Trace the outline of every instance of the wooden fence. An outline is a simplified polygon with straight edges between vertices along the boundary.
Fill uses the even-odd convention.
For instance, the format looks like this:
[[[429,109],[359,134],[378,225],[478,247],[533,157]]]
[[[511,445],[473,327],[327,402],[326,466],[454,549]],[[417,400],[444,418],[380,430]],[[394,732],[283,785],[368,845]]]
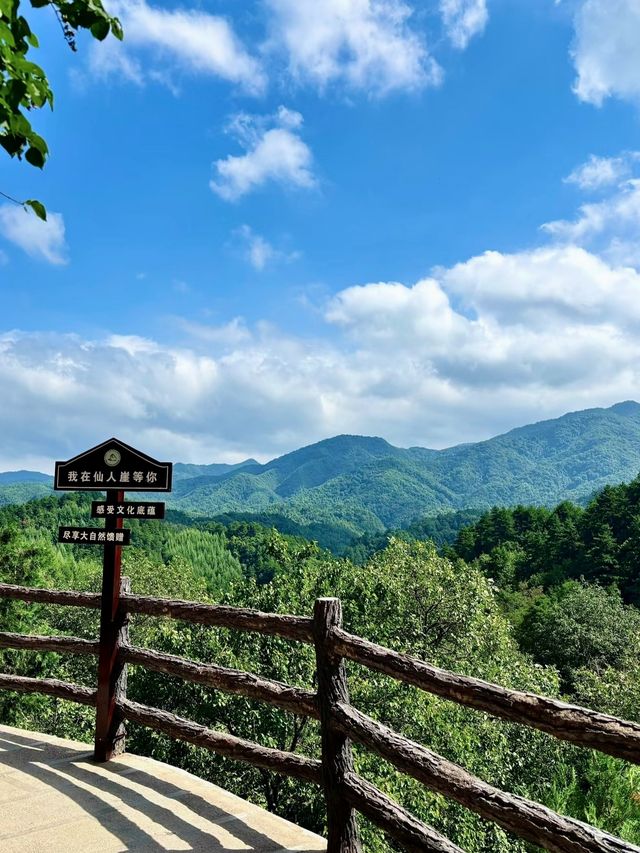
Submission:
[[[460,848],[411,814],[354,771],[351,743],[359,743],[431,790],[453,800],[518,837],[543,848],[564,853],[619,853],[639,848],[574,819],[560,815],[538,803],[499,790],[436,753],[377,722],[350,705],[345,660],[352,661],[436,695],[499,718],[547,732],[557,738],[640,764],[640,725],[549,698],[505,688],[473,678],[454,674],[348,633],[342,627],[340,600],[328,597],[316,600],[313,618],[265,613],[253,610],[131,595],[127,579],[123,579],[113,616],[113,626],[103,643],[65,636],[46,637],[0,632],[0,647],[89,655],[110,661],[108,682],[97,690],[52,679],[38,679],[0,674],[0,689],[42,693],[96,707],[103,731],[96,728],[96,760],[106,760],[124,749],[124,724],[127,719],[227,757],[323,786],[326,801],[329,853],[358,853],[361,849],[356,813],[362,813],[408,851],[462,852]],[[320,721],[322,761],[264,746],[187,721],[171,713],[132,702],[126,698],[126,667],[128,663],[270,704],[284,710]],[[318,691],[307,690],[221,666],[193,661],[129,645],[128,620],[130,613],[164,617],[205,625],[263,633],[315,646]],[[0,598],[101,609],[100,594],[28,588],[0,583]]]

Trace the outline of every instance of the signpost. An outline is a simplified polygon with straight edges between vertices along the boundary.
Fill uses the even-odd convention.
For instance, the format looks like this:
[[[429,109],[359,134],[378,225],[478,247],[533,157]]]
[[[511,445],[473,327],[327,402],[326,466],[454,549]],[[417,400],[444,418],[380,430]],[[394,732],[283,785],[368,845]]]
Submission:
[[[106,501],[92,501],[91,518],[105,518],[105,528],[77,527],[59,527],[58,542],[82,545],[99,545],[104,547],[101,607],[96,726],[94,759],[103,762],[124,750],[124,728],[116,710],[117,697],[125,675],[117,656],[121,635],[126,629],[126,614],[120,605],[121,580],[121,547],[130,544],[131,531],[122,527],[124,518],[149,519],[164,518],[164,502],[126,502],[124,496],[125,490],[141,492],[170,492],[172,482],[172,464],[155,460],[115,438],[107,441],[64,462],[55,462],[54,490],[106,491]]]

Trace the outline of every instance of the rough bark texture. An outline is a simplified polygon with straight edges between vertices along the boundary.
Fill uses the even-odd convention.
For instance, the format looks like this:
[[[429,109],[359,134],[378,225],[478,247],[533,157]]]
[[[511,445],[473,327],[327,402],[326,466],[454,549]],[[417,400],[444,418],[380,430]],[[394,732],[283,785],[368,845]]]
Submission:
[[[123,585],[120,597],[111,590],[102,615],[111,619],[107,651],[101,655],[103,709],[101,738],[105,759],[124,747],[123,719],[129,719],[236,760],[325,786],[329,832],[328,853],[360,853],[354,806],[409,850],[460,853],[459,849],[354,773],[349,737],[371,749],[401,771],[518,836],[547,850],[571,853],[640,853],[640,848],[573,819],[560,816],[541,805],[494,788],[453,763],[375,721],[350,706],[343,657],[427,691],[494,716],[533,727],[567,741],[640,764],[640,725],[534,694],[506,689],[474,678],[454,674],[347,633],[341,626],[341,605],[338,599],[318,599],[313,619],[183,601],[134,596]],[[126,661],[164,673],[262,701],[321,721],[323,762],[266,747],[204,727],[163,711],[126,700]],[[318,694],[248,673],[128,646],[126,613],[162,616],[213,626],[252,631],[315,644],[318,676]],[[98,690],[57,680],[0,675],[0,689],[45,694],[87,705],[98,705]],[[57,605],[100,608],[103,597],[94,593],[32,588],[0,583],[0,597]],[[0,632],[0,647],[99,655],[100,643],[75,637],[31,636]],[[103,678],[108,663],[109,679]]]
[[[54,636],[28,635],[6,632],[0,632],[0,648],[25,649],[40,651],[48,651],[87,655],[97,655],[99,651],[99,642],[68,636]]]
[[[265,613],[252,609],[218,605],[210,605],[187,601],[163,599],[144,596],[124,595],[122,601],[128,612],[156,616],[162,616],[205,625],[251,631],[312,643],[311,619],[305,617]]]
[[[119,614],[119,628],[116,646],[116,658],[113,671],[114,685],[113,691],[114,697],[114,712],[111,727],[110,740],[112,744],[112,755],[116,756],[123,753],[126,748],[125,742],[126,732],[125,724],[120,708],[120,703],[126,699],[127,689],[127,664],[121,654],[121,648],[129,646],[129,614],[120,609]],[[130,578],[122,577],[120,584],[120,594],[130,593],[131,585]]]
[[[101,605],[101,594],[47,589],[38,589],[9,584],[0,583],[0,598],[7,598],[33,602],[99,609]]]
[[[458,675],[431,665],[411,656],[398,653],[350,634],[340,629],[332,631],[332,646],[336,653],[375,670],[416,686],[428,692],[504,719],[544,731],[560,739],[596,750],[640,764],[640,724],[622,720],[584,708],[534,694],[507,689],[475,678]]]
[[[343,793],[354,807],[392,838],[402,844],[403,848],[413,853],[465,853],[462,849],[427,825],[420,821],[376,787],[354,773],[348,773],[343,782]]]
[[[286,775],[321,784],[321,766],[319,761],[293,753],[270,748],[221,732],[215,731],[167,712],[124,700],[119,705],[125,719],[141,724],[227,757]]]
[[[322,598],[315,601],[313,628],[315,642],[318,688],[318,703],[320,711],[323,779],[327,813],[327,826],[328,834],[327,853],[360,853],[361,849],[356,814],[350,802],[343,796],[342,787],[345,776],[354,771],[351,747],[347,733],[331,728],[331,720],[337,703],[349,703],[348,691],[344,661],[330,652],[329,638],[332,628],[341,626],[342,620],[341,601],[336,598]]]
[[[533,801],[503,792],[484,782],[457,765],[417,743],[406,738],[344,703],[339,703],[334,709],[334,726],[388,761],[399,770],[419,780],[430,789],[458,802],[470,810],[499,825],[506,830],[545,849],[565,853],[640,853],[640,848],[573,819],[561,816]]]
[[[41,679],[19,676],[0,674],[0,689],[11,690],[28,693],[42,693],[82,704],[96,706],[96,691],[90,688],[54,679]]]
[[[202,663],[142,648],[128,646],[121,649],[122,659],[135,665],[208,686],[262,701],[296,714],[320,719],[316,701],[316,694],[311,691],[266,679],[254,674],[210,664]]]

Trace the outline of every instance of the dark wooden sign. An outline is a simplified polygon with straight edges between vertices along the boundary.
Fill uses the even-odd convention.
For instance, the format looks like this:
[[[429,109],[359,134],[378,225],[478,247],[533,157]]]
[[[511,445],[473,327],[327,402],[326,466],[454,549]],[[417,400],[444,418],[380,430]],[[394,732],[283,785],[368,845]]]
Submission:
[[[165,504],[162,502],[134,502],[124,501],[120,503],[93,501],[91,505],[91,518],[118,517],[132,519],[164,519],[165,515]]]
[[[131,531],[127,529],[110,530],[88,527],[60,526],[58,533],[58,542],[69,544],[84,545],[103,545],[107,543],[118,545],[129,545]]]
[[[172,484],[172,463],[160,462],[133,448],[116,438],[113,438],[65,462],[55,462],[54,490],[83,490],[87,491],[118,490],[152,492],[170,492]]]
[[[126,579],[121,578],[121,546],[130,544],[131,531],[122,527],[124,518],[164,518],[164,502],[125,502],[125,491],[148,492],[170,492],[172,483],[172,463],[158,461],[115,438],[111,439],[64,462],[55,462],[54,490],[106,491],[106,501],[92,501],[91,518],[104,518],[104,528],[76,527],[59,527],[58,541],[68,544],[99,545],[104,548],[101,602],[96,725],[94,759],[103,762],[124,748],[124,730],[116,696],[119,685],[124,677],[122,673],[123,664],[118,655],[121,633],[126,623],[126,612],[121,603],[121,591],[126,591]]]

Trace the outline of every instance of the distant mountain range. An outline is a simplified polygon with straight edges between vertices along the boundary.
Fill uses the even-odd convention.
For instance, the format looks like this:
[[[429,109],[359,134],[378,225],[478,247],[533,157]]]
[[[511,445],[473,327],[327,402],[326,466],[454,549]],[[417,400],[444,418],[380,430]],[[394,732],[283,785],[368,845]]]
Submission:
[[[406,525],[419,517],[467,508],[485,508],[495,505],[536,504],[553,505],[566,498],[581,503],[604,485],[628,481],[640,472],[640,404],[629,400],[606,409],[589,409],[519,428],[486,441],[437,450],[414,447],[406,449],[394,447],[381,438],[344,435],[321,441],[262,464],[251,459],[236,465],[174,465],[174,491],[167,499],[168,506],[201,516],[214,517],[222,515],[256,519],[324,542],[341,530],[346,537]],[[47,493],[51,479],[40,473],[19,471],[0,474],[0,503],[18,502]]]

